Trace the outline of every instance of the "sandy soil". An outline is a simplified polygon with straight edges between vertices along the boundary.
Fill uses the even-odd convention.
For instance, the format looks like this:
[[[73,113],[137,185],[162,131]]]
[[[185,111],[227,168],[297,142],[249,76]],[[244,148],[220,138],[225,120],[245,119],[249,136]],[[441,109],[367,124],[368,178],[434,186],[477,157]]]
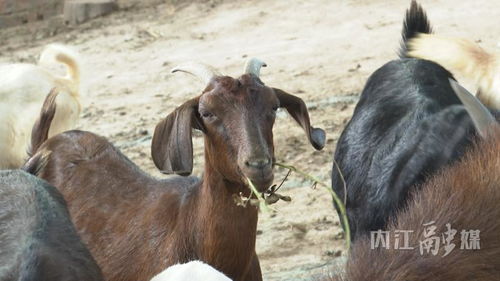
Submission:
[[[86,60],[88,93],[83,97],[84,109],[79,127],[106,136],[144,170],[162,177],[154,168],[149,151],[152,133],[156,123],[184,101],[199,94],[203,86],[187,75],[168,73],[176,64],[191,60],[199,60],[213,65],[226,74],[240,76],[246,57],[259,57],[270,66],[261,71],[261,78],[266,84],[281,88],[304,99],[308,105],[313,124],[327,131],[327,147],[321,152],[316,152],[309,146],[301,129],[284,113],[280,113],[274,130],[277,159],[301,168],[329,183],[333,150],[341,130],[349,119],[363,85],[370,73],[396,56],[404,12],[410,1],[392,0],[330,0],[284,1],[258,0],[253,1],[216,1],[178,5],[163,4],[145,8],[128,9],[72,28],[44,23],[38,23],[0,31],[0,62],[34,62],[44,45],[51,42],[60,42],[74,46]],[[294,198],[291,203],[280,202],[273,206],[278,212],[260,216],[257,246],[265,280],[307,280],[318,274],[328,272],[331,264],[342,263],[346,251],[341,229],[329,195],[323,188],[314,189],[298,175],[291,175],[281,192]],[[422,0],[437,33],[472,38],[488,49],[500,49],[498,34],[498,20],[500,16],[500,2],[488,0]],[[203,149],[201,133],[195,135],[195,174],[200,175],[203,165]],[[276,169],[277,182],[285,176],[285,170]]]

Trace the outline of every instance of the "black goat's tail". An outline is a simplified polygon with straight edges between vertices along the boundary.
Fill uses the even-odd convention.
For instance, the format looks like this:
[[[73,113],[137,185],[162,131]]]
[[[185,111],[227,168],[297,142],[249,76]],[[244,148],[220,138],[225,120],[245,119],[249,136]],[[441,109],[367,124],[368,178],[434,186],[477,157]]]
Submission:
[[[406,11],[406,15],[403,24],[402,36],[402,40],[399,52],[399,57],[402,58],[408,57],[407,55],[408,49],[408,45],[407,44],[409,40],[415,37],[420,33],[430,34],[432,33],[432,29],[431,25],[423,8],[414,0],[412,0],[411,4],[410,9]]]

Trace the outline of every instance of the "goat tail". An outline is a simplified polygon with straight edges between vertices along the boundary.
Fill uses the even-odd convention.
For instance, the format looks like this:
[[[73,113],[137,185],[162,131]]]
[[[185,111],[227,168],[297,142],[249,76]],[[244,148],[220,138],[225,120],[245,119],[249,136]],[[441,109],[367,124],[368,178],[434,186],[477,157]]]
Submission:
[[[21,169],[33,175],[37,175],[40,170],[45,166],[47,161],[49,152],[40,154],[36,154],[43,143],[48,139],[48,135],[51,124],[53,119],[55,115],[56,107],[56,98],[58,94],[57,88],[53,88],[47,96],[43,104],[39,117],[35,123],[32,129],[31,138],[31,142],[27,152],[30,159],[25,163]]]
[[[65,78],[71,80],[77,87],[80,83],[81,75],[81,60],[79,54],[75,51],[69,47],[61,44],[54,43],[46,46],[42,53],[40,57],[39,64],[42,65],[48,65],[56,63],[62,64],[66,66],[67,75]]]
[[[406,15],[403,23],[402,38],[399,53],[399,57],[402,58],[408,57],[407,53],[408,51],[408,41],[413,38],[419,33],[432,34],[432,28],[425,11],[415,0],[412,0],[411,4],[410,9],[406,11]]]
[[[38,150],[43,143],[48,139],[49,130],[56,111],[56,98],[58,94],[57,88],[53,88],[47,96],[44,102],[39,116],[32,129],[31,138],[31,142],[27,152],[30,157],[34,155]]]

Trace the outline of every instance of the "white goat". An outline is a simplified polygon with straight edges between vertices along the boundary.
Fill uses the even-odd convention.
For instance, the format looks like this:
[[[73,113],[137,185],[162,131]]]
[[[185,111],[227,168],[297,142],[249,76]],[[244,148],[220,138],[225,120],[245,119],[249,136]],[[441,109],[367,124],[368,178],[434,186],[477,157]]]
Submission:
[[[81,65],[78,53],[60,44],[51,44],[46,47],[41,55],[38,65],[20,63],[0,65],[0,169],[19,168],[27,158],[27,147],[30,142],[31,130],[39,113],[45,98],[52,88],[57,87],[59,94],[57,98],[57,110],[49,132],[49,136],[74,128],[80,115],[81,107],[80,103],[81,85]],[[59,76],[45,66],[56,63],[63,64],[66,68],[66,76]]]
[[[193,261],[183,264],[177,264],[169,267],[165,270],[151,279],[151,281],[232,281],[229,278],[209,265],[204,263],[200,261]]]
[[[477,44],[467,39],[448,37],[432,34],[419,34],[416,38],[410,39],[408,45],[409,49],[408,56],[429,60],[439,64],[450,71],[455,75],[460,75],[474,82],[478,89],[477,98],[487,106],[494,109],[500,109],[500,52],[495,53],[486,51]]]

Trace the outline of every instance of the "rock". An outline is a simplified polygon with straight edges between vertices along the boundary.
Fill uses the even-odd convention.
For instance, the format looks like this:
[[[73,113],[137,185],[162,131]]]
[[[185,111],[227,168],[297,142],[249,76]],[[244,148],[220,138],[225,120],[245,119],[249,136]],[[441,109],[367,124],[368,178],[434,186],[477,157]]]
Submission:
[[[66,23],[73,24],[79,24],[84,22],[90,19],[109,14],[114,11],[118,9],[118,4],[117,6],[116,0],[71,0],[65,2],[64,9],[64,19]]]

